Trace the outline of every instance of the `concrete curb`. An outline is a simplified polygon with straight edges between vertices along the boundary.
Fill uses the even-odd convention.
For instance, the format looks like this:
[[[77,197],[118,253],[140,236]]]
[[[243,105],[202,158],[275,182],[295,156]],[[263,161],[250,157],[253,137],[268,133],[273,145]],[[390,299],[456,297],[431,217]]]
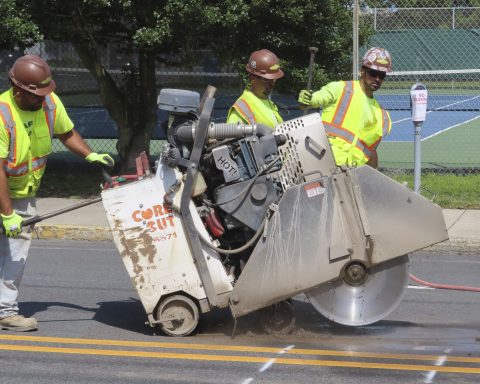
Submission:
[[[426,251],[439,251],[462,252],[480,252],[480,241],[471,239],[461,238],[455,238],[436,244],[429,247],[425,248]]]
[[[54,239],[71,240],[94,241],[112,241],[113,239],[110,229],[105,227],[83,226],[78,226],[55,224],[57,225],[41,224],[37,224],[33,231],[33,238],[38,239]]]
[[[33,231],[33,238],[38,239],[57,239],[68,240],[91,241],[113,241],[113,237],[110,228],[104,227],[74,225],[54,224],[37,224]],[[462,238],[455,238],[431,246],[424,249],[424,251],[428,251],[437,252],[441,251],[446,252],[480,252],[480,241],[472,239]]]

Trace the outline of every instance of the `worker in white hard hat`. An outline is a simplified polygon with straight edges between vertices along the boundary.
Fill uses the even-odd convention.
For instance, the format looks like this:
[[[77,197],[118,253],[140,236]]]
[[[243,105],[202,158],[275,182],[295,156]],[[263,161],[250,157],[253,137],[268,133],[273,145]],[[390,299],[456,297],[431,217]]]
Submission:
[[[359,81],[339,81],[329,83],[316,92],[308,90],[302,90],[299,95],[298,100],[302,108],[322,108],[322,118],[337,165],[359,166],[366,164],[378,169],[378,157],[376,149],[381,141],[391,130],[391,120],[388,112],[381,108],[373,93],[380,89],[387,74],[392,71],[391,57],[388,51],[383,48],[373,47],[368,50],[363,58]]]

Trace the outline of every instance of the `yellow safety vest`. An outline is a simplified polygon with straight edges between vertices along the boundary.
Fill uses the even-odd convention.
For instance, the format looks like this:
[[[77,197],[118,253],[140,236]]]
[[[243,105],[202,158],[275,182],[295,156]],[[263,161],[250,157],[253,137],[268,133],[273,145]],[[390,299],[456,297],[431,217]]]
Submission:
[[[334,155],[337,165],[344,165],[359,166],[367,163],[383,137],[387,135],[391,128],[391,120],[388,113],[380,107],[377,101],[373,99],[368,100],[361,87],[359,81],[344,81],[343,92],[333,105],[328,106],[322,110],[322,118]],[[373,107],[366,105],[366,102],[372,103]],[[372,111],[372,115],[365,116]]]
[[[40,124],[32,130],[31,138],[22,125],[17,127],[10,105],[4,102],[0,102],[0,118],[7,132],[9,139],[9,153],[6,164],[4,162],[4,170],[7,176],[10,193],[11,198],[22,198],[34,196],[40,185],[41,179],[44,173],[48,155],[52,152],[52,143],[56,112],[56,105],[52,96],[47,95],[43,104],[43,108],[46,124]]]
[[[241,116],[243,121],[247,124],[252,124],[259,123],[270,127],[273,129],[279,124],[283,122],[283,120],[279,113],[276,104],[266,98],[266,102],[256,96],[250,90],[245,90],[241,96],[237,100],[230,109],[227,118],[227,123],[228,123],[231,115],[234,110]]]

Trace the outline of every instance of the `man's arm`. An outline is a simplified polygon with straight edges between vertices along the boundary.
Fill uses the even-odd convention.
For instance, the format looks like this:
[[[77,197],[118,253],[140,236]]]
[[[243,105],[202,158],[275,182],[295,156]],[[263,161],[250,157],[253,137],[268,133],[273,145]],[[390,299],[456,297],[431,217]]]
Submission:
[[[91,163],[95,163],[102,166],[106,167],[111,170],[114,166],[114,161],[110,155],[106,154],[100,154],[93,152],[89,146],[75,129],[73,129],[68,132],[63,134],[56,134],[59,139],[67,149],[83,158],[87,161]]]
[[[57,136],[64,146],[72,152],[83,158],[87,157],[92,151],[88,145],[76,130],[73,129],[68,132],[63,134],[57,134]]]
[[[311,99],[311,107],[318,108],[324,108],[334,103],[339,98],[343,91],[344,83],[340,81],[336,82],[331,82],[324,86],[318,91],[314,92]]]
[[[376,150],[372,150],[372,155],[369,159],[367,163],[367,165],[371,166],[373,168],[378,169],[378,155]]]
[[[0,213],[6,215],[10,215],[13,211],[12,202],[9,194],[9,190],[7,178],[3,166],[4,163],[6,163],[6,159],[0,159],[1,166],[0,167]]]

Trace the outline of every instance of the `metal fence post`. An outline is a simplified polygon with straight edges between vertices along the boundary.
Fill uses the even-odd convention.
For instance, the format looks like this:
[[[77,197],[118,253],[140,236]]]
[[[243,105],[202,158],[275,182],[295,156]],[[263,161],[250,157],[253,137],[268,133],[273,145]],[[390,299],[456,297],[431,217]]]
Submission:
[[[353,47],[352,64],[352,68],[353,80],[358,80],[358,73],[359,51],[359,40],[358,36],[359,32],[359,7],[358,0],[354,0],[353,9],[353,18],[352,22],[353,28]]]

